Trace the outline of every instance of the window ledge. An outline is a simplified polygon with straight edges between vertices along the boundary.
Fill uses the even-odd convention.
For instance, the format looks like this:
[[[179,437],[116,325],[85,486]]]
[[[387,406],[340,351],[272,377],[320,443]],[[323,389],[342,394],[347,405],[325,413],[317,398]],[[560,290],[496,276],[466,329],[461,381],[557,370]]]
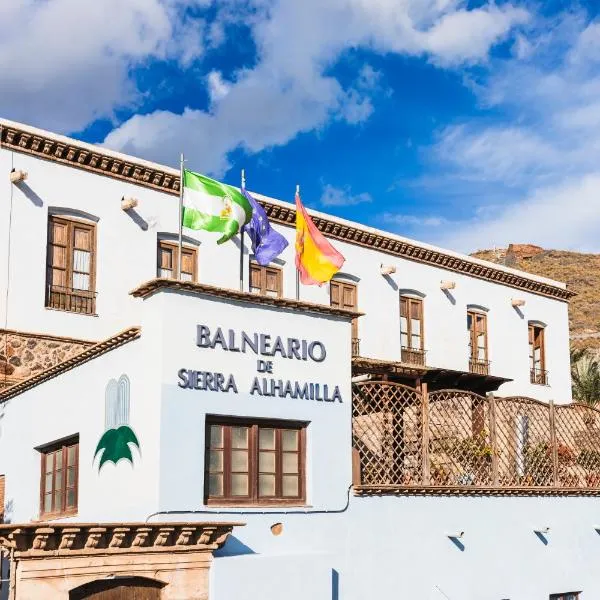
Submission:
[[[51,513],[40,515],[38,519],[32,519],[31,522],[34,523],[44,523],[58,521],[71,518],[78,516],[78,510],[62,513]]]
[[[56,312],[65,313],[82,316],[87,317],[99,317],[99,313],[87,313],[67,310],[65,309],[61,309],[45,306],[45,310]]]

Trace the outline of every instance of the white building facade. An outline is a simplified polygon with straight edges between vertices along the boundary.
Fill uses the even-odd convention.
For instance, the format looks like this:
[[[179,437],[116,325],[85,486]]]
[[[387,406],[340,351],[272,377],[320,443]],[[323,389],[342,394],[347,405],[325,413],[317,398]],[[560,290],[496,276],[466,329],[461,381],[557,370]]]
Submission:
[[[11,122],[0,121],[0,241],[0,310],[4,339],[4,389],[0,389],[0,473],[5,482],[4,519],[12,524],[143,523],[237,523],[225,545],[215,552],[206,589],[194,597],[358,599],[376,597],[479,600],[600,597],[600,585],[592,568],[600,557],[595,497],[600,487],[600,447],[595,410],[571,405],[567,289],[561,284],[313,212],[315,222],[347,260],[331,285],[296,289],[293,206],[260,196],[273,224],[291,243],[275,263],[264,269],[254,264],[246,241],[241,251],[239,238],[218,248],[213,234],[185,231],[182,276],[177,278],[178,172]],[[13,574],[10,591],[18,597],[22,580]],[[165,598],[172,580],[157,573]],[[61,598],[79,597],[63,587]],[[85,582],[79,574],[68,585]]]

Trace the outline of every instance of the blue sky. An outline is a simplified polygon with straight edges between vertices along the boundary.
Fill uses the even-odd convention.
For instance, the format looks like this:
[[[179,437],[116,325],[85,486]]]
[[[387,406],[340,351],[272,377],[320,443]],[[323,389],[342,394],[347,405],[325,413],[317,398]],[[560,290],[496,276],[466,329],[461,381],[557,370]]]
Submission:
[[[113,0],[90,4],[74,0],[4,0],[0,6],[0,21],[11,25],[0,43],[0,115],[174,166],[183,149],[190,168],[238,185],[241,167],[246,169],[249,189],[290,202],[298,182],[306,206],[464,252],[526,241],[548,247],[600,251],[600,22],[598,3],[436,0]]]

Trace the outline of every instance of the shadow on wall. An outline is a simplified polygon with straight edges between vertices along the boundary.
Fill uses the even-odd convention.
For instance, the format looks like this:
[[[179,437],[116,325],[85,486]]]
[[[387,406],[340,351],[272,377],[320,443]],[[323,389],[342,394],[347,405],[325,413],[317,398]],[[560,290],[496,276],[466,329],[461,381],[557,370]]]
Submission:
[[[43,205],[43,200],[28,184],[24,182],[20,182],[17,186],[19,190],[23,192],[23,193],[35,206],[42,207]]]
[[[214,557],[225,557],[255,554],[255,552],[234,536],[230,535],[223,547],[214,551]]]

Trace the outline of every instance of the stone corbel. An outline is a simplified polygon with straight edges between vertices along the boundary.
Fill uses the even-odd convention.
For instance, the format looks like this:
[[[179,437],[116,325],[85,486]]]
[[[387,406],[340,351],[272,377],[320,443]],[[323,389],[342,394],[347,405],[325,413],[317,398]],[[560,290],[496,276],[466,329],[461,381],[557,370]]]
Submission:
[[[136,530],[131,546],[136,547],[144,546],[145,545],[152,530],[149,526],[144,528],[142,527]]]
[[[170,536],[174,530],[174,527],[161,527],[157,535],[154,540],[154,546],[164,546],[168,544]]]

